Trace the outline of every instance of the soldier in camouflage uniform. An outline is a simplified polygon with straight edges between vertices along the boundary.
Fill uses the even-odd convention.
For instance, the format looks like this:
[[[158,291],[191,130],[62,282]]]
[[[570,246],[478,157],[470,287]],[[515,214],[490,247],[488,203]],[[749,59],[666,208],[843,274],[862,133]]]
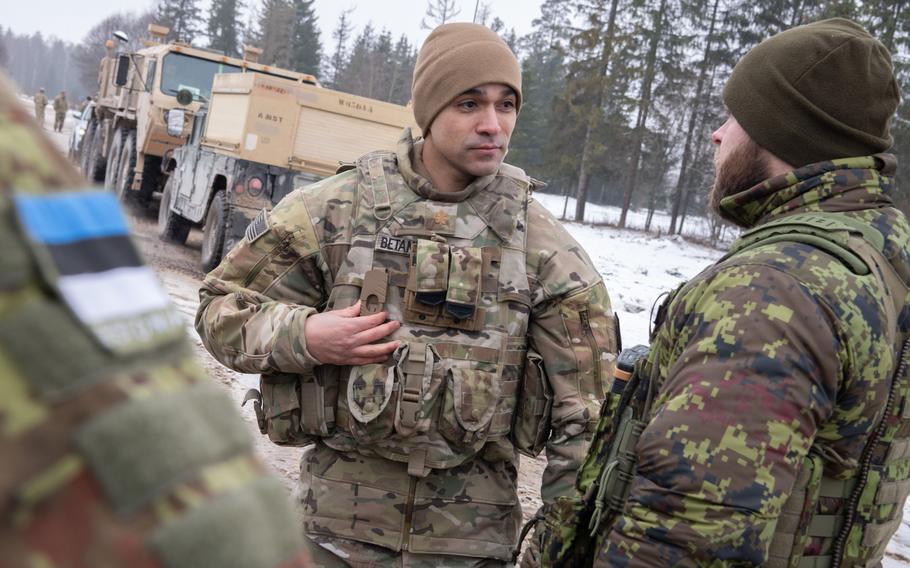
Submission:
[[[33,99],[35,113],[35,117],[39,125],[43,128],[45,121],[45,111],[48,103],[48,99],[45,93],[45,90],[42,86],[34,96]]]
[[[150,269],[143,267],[129,240],[114,197],[105,192],[84,190],[82,179],[22,109],[5,79],[0,75],[0,414],[0,564],[3,568],[40,567],[285,567],[308,566],[287,492],[252,455],[249,437],[230,400],[212,384],[193,360],[181,317],[176,315]]]
[[[68,109],[68,103],[66,99],[65,91],[61,91],[53,100],[53,108],[55,113],[54,132],[61,132],[65,121],[66,112]]]
[[[904,500],[910,490],[910,382],[907,371],[910,330],[907,289],[910,278],[910,226],[889,195],[896,160],[885,152],[892,143],[888,125],[900,99],[887,49],[854,22],[835,18],[788,30],[761,43],[736,65],[723,93],[730,117],[713,135],[717,175],[711,198],[718,215],[747,229],[725,257],[679,289],[661,311],[648,360],[638,371],[651,404],[635,451],[638,467],[625,502],[601,536],[595,566],[677,566],[764,565],[777,567],[873,566],[879,563],[889,540],[901,521]]]
[[[261,373],[261,427],[274,442],[295,445],[315,443],[301,463],[301,492],[305,530],[318,566],[500,566],[510,563],[521,516],[517,490],[518,451],[534,456],[545,447],[548,459],[541,492],[545,502],[570,492],[596,418],[616,353],[614,322],[604,284],[584,252],[554,217],[529,196],[536,183],[517,168],[502,163],[521,102],[520,68],[512,52],[494,32],[473,23],[437,27],[422,47],[415,70],[413,109],[425,137],[415,140],[407,129],[394,152],[380,151],[362,156],[352,169],[287,195],[270,213],[263,212],[248,228],[246,236],[204,280],[196,326],[208,350],[222,363],[242,372]]]

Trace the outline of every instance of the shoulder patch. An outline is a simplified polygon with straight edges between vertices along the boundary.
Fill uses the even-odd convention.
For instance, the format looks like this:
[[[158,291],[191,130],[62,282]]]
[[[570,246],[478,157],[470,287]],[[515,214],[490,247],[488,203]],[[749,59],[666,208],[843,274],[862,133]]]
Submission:
[[[152,270],[143,264],[129,236],[128,227],[116,199],[109,191],[70,191],[47,195],[16,195],[13,202],[20,224],[28,238],[28,243],[45,283],[54,290],[76,318],[110,351],[123,355],[149,350],[183,336],[184,324]]]
[[[269,214],[267,210],[263,208],[253,221],[247,226],[245,233],[245,237],[248,243],[252,243],[267,233],[270,227],[269,220]]]

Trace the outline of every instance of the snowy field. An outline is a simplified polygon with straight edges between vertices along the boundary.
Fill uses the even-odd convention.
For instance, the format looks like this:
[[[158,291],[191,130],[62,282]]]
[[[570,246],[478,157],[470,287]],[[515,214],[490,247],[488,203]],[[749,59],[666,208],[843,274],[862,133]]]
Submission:
[[[604,206],[588,203],[585,209],[585,222],[596,225],[617,225],[621,215],[621,208],[613,206]],[[565,196],[538,192],[535,197],[547,206],[557,217],[561,217],[565,207],[566,219],[573,221],[576,202],[575,198],[569,198],[567,207]],[[706,242],[710,241],[711,231],[711,225],[706,217],[687,216],[683,225],[682,234]],[[665,235],[669,229],[671,217],[669,213],[665,211],[656,210],[651,221],[650,231],[658,235]],[[646,224],[647,210],[643,209],[636,210],[630,209],[627,214],[626,228],[643,230]],[[737,236],[738,230],[728,225],[721,228],[720,243],[730,243]]]
[[[614,310],[620,317],[624,346],[647,343],[651,308],[662,292],[671,290],[683,281],[691,278],[722,256],[723,251],[694,244],[679,237],[663,237],[632,230],[621,230],[606,226],[594,226],[568,222],[564,225],[587,251],[604,279],[612,301]],[[910,568],[910,507],[905,506],[903,522],[890,544],[883,564],[885,568]],[[599,223],[615,223],[619,216],[619,208],[587,204],[586,221]],[[193,335],[192,316],[195,311],[195,286],[187,286],[183,298],[174,297],[178,305],[187,304],[181,311],[187,319],[188,331]],[[557,216],[562,214],[564,197],[537,192],[534,197]],[[75,120],[68,116],[62,133],[53,133],[49,127],[45,131],[65,153],[67,140]],[[251,375],[242,375],[237,382],[236,397],[241,397],[246,388],[258,386],[258,378]],[[707,220],[690,217],[685,223],[693,232],[700,227],[707,233]],[[639,227],[644,225],[645,212],[630,212],[629,225]],[[669,215],[657,211],[654,222],[665,229],[669,224]],[[23,104],[31,109],[31,98],[22,96]],[[172,283],[164,282],[172,294],[176,291]],[[574,212],[574,201],[570,200],[568,212]],[[248,407],[244,412],[251,413]]]

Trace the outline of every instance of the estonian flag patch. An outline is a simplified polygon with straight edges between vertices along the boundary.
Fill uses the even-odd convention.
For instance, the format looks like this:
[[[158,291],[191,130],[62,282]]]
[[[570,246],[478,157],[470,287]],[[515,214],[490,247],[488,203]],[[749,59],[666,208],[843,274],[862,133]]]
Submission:
[[[130,239],[127,225],[114,196],[106,192],[94,190],[42,195],[15,195],[14,202],[19,219],[34,251],[42,274],[74,314],[107,349],[122,354],[146,351],[183,335],[183,324],[153,271],[144,264]]]

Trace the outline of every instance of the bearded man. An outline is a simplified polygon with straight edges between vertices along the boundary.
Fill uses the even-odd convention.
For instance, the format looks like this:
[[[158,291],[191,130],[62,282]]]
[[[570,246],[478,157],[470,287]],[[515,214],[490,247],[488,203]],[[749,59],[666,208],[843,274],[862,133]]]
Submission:
[[[910,225],[891,199],[895,157],[882,153],[891,147],[890,122],[900,98],[888,50],[857,24],[843,19],[830,19],[787,30],[759,44],[736,65],[722,95],[730,117],[713,134],[717,175],[710,202],[720,216],[746,229],[726,256],[677,290],[661,309],[647,360],[639,370],[644,430],[634,450],[638,470],[598,543],[595,566],[876,566],[901,520],[904,501],[910,489],[910,382],[907,371],[910,331],[907,284],[910,279]]]

